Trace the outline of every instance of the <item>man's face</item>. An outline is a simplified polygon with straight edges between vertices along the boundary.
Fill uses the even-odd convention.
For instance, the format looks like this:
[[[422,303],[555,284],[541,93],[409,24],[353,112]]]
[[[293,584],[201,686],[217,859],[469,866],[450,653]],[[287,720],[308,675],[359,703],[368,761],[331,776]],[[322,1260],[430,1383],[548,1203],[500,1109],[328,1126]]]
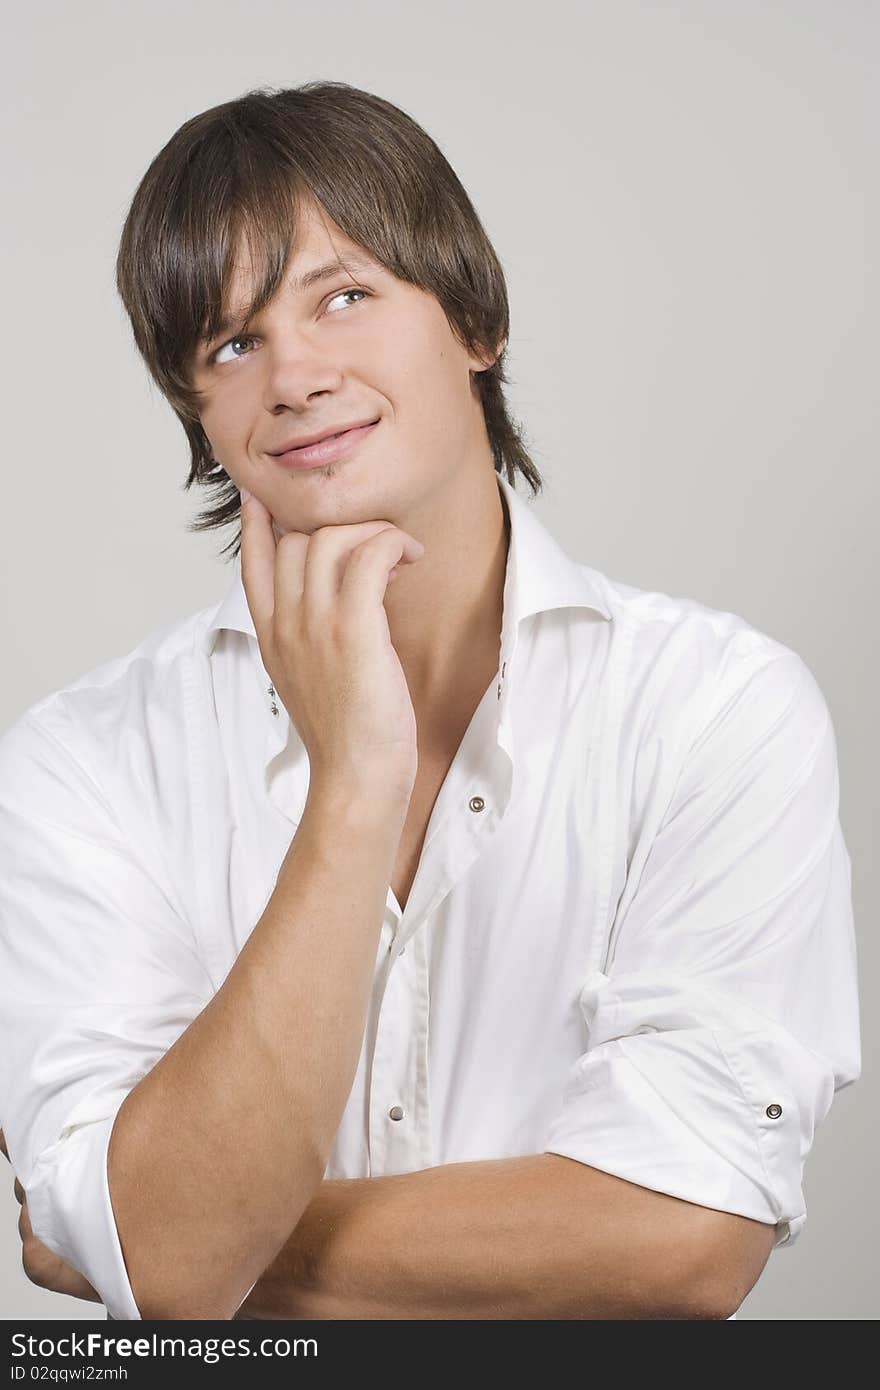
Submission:
[[[400,525],[472,459],[484,463],[485,439],[482,412],[471,372],[483,370],[492,360],[469,355],[456,340],[440,306],[432,295],[396,278],[312,205],[301,224],[298,248],[291,257],[282,286],[268,306],[251,320],[245,336],[236,338],[237,325],[197,353],[193,383],[205,392],[200,418],[214,455],[237,485],[250,489],[271,511],[279,534],[295,529],[310,534],[319,527],[381,518]],[[293,471],[272,455],[290,442],[370,419],[379,422],[347,455],[332,463]],[[295,285],[299,276],[338,258],[364,263],[350,273],[340,269],[306,289]],[[240,263],[227,300],[232,309],[247,304],[248,267]]]

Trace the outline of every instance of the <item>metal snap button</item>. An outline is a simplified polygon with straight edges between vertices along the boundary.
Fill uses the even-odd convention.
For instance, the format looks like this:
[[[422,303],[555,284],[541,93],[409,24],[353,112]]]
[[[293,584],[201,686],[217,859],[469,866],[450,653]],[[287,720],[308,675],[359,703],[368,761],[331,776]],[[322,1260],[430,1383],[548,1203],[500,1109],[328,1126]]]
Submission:
[[[401,1105],[397,1104],[392,1107],[389,1111],[389,1115],[392,1120],[401,1120],[405,1114],[405,1110]]]
[[[475,796],[470,799],[469,804],[470,809],[475,812],[483,811],[485,804],[484,799],[478,796]]]
[[[765,1113],[769,1118],[774,1119],[779,1118],[782,1114],[782,1108],[778,1103],[773,1103],[767,1107]]]

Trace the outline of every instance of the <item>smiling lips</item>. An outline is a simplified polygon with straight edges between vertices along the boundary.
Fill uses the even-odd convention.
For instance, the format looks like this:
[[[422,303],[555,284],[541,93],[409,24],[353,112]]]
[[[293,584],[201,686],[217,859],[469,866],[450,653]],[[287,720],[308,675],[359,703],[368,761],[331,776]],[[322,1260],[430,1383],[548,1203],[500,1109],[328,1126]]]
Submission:
[[[366,421],[355,421],[339,427],[332,431],[325,430],[299,439],[289,441],[276,451],[272,451],[275,456],[280,456],[293,450],[307,447],[322,442],[327,439],[335,437],[352,430],[364,427],[375,422],[373,419]]]
[[[284,466],[291,468],[305,468],[332,461],[345,453],[375,428],[379,420],[345,426],[335,433],[319,435],[306,442],[288,445],[285,449],[273,455]]]

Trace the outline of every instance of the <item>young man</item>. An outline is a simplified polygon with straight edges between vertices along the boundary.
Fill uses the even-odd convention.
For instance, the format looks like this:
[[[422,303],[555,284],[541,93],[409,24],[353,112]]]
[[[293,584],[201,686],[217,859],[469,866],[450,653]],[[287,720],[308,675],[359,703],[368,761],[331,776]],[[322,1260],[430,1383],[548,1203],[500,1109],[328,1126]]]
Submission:
[[[241,518],[240,569],[222,603],[162,630],[29,709],[0,741],[0,806],[4,1128],[21,1202],[25,1257],[43,1284],[99,1298],[121,1318],[720,1318],[733,1316],[775,1246],[793,1243],[806,1221],[801,1176],[815,1127],[860,1068],[854,937],[832,722],[815,679],[798,655],[735,615],[613,581],[565,554],[512,487],[516,471],[541,484],[504,405],[502,360],[508,325],[503,274],[467,196],[433,141],[395,106],[343,84],[314,83],[291,91],[251,94],[188,121],[157,157],[138,189],[123,234],[117,277],[141,353],[187,430],[194,480],[221,491],[203,526]]]

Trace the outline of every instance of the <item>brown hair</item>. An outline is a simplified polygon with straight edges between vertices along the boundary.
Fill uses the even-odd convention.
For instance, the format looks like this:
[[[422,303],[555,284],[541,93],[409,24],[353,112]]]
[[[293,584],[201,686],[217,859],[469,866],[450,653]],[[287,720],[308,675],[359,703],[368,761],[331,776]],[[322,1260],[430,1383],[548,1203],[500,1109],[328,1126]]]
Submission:
[[[509,311],[504,273],[467,193],[437,145],[412,118],[391,102],[342,82],[314,81],[289,89],[258,88],[185,121],[152,161],[135,193],[123,227],[116,266],[116,284],[132,325],[135,342],[151,375],[182,423],[191,449],[191,467],[184,491],[196,483],[216,492],[216,501],[187,526],[191,532],[222,528],[240,515],[239,491],[215,458],[199,418],[199,392],[191,385],[191,366],[200,340],[217,333],[235,255],[243,237],[255,271],[255,291],[248,317],[265,307],[283,282],[299,200],[313,198],[351,240],[363,246],[392,274],[435,295],[465,349],[490,355],[502,348],[493,365],[476,376],[496,470],[512,484],[519,470],[537,495],[543,482],[523,443],[522,428],[510,418],[503,390]],[[220,554],[240,552],[240,530]]]

